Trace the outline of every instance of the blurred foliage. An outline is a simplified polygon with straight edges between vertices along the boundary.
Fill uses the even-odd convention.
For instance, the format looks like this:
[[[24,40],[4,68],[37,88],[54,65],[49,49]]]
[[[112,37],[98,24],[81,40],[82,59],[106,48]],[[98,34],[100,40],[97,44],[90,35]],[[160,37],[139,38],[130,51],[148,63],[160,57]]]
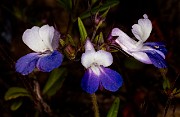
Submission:
[[[101,116],[112,116],[113,113],[115,117],[163,117],[164,113],[168,117],[172,115],[176,116],[180,116],[178,112],[180,108],[179,100],[180,98],[180,82],[179,78],[180,68],[180,55],[179,51],[180,35],[180,25],[179,6],[180,2],[177,0],[169,0],[165,1],[159,0],[100,0],[30,0],[2,0],[0,6],[0,66],[1,70],[0,79],[0,117],[41,116],[41,117],[48,116],[45,112],[49,108],[46,104],[36,99],[35,103],[31,100],[40,98],[35,97],[30,94],[28,87],[34,84],[30,82],[31,76],[25,78],[16,73],[14,68],[14,64],[18,58],[30,52],[29,48],[22,42],[22,35],[25,30],[35,25],[40,26],[44,24],[53,25],[57,30],[61,32],[60,49],[65,56],[62,67],[54,70],[50,74],[35,72],[35,74],[40,85],[39,90],[35,87],[29,87],[36,91],[30,93],[37,91],[42,91],[42,100],[48,103],[53,110],[53,116],[68,117],[92,117],[93,115],[91,100],[88,94],[82,91],[80,84],[82,75],[83,77],[84,69],[80,62],[80,58],[83,51],[82,47],[84,42],[87,37],[91,38],[98,45],[95,49],[102,49],[111,50],[107,47],[109,35],[112,28],[119,27],[131,35],[131,32],[127,32],[131,27],[145,12],[149,17],[153,24],[153,30],[148,41],[165,41],[168,51],[166,58],[168,65],[168,70],[162,74],[162,72],[150,65],[145,65],[139,62],[117,50],[116,45],[113,45],[117,53],[113,53],[114,61],[113,65],[111,67],[117,70],[123,76],[124,84],[120,90],[114,93],[103,90],[96,93],[97,97]],[[42,113],[36,112],[40,108]],[[40,105],[47,108],[37,107]]]

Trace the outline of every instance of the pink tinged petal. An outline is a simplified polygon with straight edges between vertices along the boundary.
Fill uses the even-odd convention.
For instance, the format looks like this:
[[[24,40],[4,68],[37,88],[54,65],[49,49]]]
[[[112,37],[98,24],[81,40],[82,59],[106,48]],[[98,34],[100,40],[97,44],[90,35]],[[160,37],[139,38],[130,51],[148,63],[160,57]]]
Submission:
[[[95,53],[95,50],[90,40],[88,39],[87,38],[85,45],[85,52],[91,50],[89,51],[94,51]]]
[[[95,61],[95,56],[96,52],[89,50],[90,51],[86,51],[86,52],[82,54],[81,61],[82,64],[86,69],[90,67]]]
[[[100,81],[103,87],[107,90],[114,92],[118,90],[122,85],[123,84],[123,80],[120,74],[115,71],[108,68],[101,68],[101,75],[98,77],[100,77]]]
[[[99,64],[97,65],[101,65],[105,67],[106,67],[110,66],[113,62],[113,58],[111,53],[103,50],[100,50],[96,52],[95,55],[95,63]]]
[[[23,75],[27,75],[33,71],[39,58],[39,57],[38,53],[31,53],[29,54],[28,54],[24,56],[19,59],[18,60],[16,63],[15,67],[17,72],[21,73]]]
[[[54,36],[52,40],[52,46],[53,50],[56,50],[57,49],[59,45],[60,34],[56,29],[54,32]]]
[[[42,40],[45,45],[49,50],[53,51],[52,45],[52,41],[54,36],[54,32],[55,30],[53,26],[45,25],[43,26],[39,29],[39,34]]]
[[[24,43],[31,49],[36,52],[46,52],[44,51],[49,50],[48,48],[44,43],[41,38],[39,34],[39,27],[35,26],[30,29],[27,29],[23,34],[22,38]]]
[[[152,30],[152,24],[150,20],[148,18],[146,14],[142,16],[144,17],[144,19],[140,19],[138,20],[138,24],[134,24],[132,27],[132,32],[137,39],[141,41],[145,42],[149,36]]]
[[[128,50],[132,50],[137,47],[136,46],[135,44],[137,43],[137,42],[129,37],[129,36],[119,29],[118,28],[114,28],[111,33],[112,36],[118,36],[116,40],[115,41],[123,48],[121,49]]]
[[[63,55],[59,52],[55,50],[53,53],[46,55],[40,57],[37,63],[36,67],[41,71],[45,72],[49,72],[56,68],[58,68],[61,64],[63,60]]]
[[[91,94],[96,92],[99,86],[99,79],[97,75],[93,73],[94,72],[90,69],[87,69],[87,70],[84,75],[82,79],[81,84],[82,89],[88,93],[90,93]]]
[[[147,64],[152,64],[151,60],[149,58],[145,52],[133,52],[131,55],[136,59],[141,62]]]

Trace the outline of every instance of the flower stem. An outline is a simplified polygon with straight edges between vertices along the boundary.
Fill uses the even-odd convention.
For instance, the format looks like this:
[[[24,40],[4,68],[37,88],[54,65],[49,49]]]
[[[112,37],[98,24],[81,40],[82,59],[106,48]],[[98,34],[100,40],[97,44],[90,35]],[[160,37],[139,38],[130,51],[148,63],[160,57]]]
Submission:
[[[91,96],[93,105],[94,115],[96,117],[100,117],[99,112],[98,104],[97,103],[97,99],[95,93],[91,94]]]

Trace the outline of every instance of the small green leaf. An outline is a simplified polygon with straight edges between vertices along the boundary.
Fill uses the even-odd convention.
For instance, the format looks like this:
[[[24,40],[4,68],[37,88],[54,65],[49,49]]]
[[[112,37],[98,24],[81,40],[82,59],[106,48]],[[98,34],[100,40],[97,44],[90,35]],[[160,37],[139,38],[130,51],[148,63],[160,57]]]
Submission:
[[[62,39],[60,39],[59,42],[62,47],[64,47],[66,44],[66,42]]]
[[[71,11],[72,9],[72,0],[57,0],[60,6],[64,7],[66,10]]]
[[[48,79],[48,80],[45,85],[42,93],[48,95],[49,97],[52,96],[61,88],[67,74],[67,70],[64,68],[56,68],[58,69],[54,69],[51,73],[49,78]]]
[[[80,35],[82,45],[83,44],[84,44],[85,41],[87,37],[87,32],[81,19],[81,18],[78,17],[78,24]]]
[[[70,36],[72,35],[67,34],[67,39],[71,45],[75,47],[76,45],[72,37]]]
[[[31,97],[28,92],[25,88],[17,87],[13,87],[9,88],[4,97],[5,100],[10,100],[16,98],[25,96],[30,97]]]
[[[98,45],[102,45],[104,42],[103,33],[101,31],[100,34],[96,36],[94,40],[93,41],[94,43]]]
[[[87,18],[93,14],[93,15],[97,13],[97,12],[101,12],[113,7],[119,4],[119,0],[107,0],[104,4],[97,6],[91,9],[91,11],[86,11],[80,15],[80,18],[83,19]]]
[[[21,100],[17,100],[14,102],[13,103],[11,106],[11,110],[14,111],[18,109],[23,103],[23,101]]]
[[[169,89],[170,89],[171,85],[170,87],[170,83],[167,77],[165,80],[164,78],[163,84],[163,88],[164,90]]]
[[[117,97],[113,103],[113,104],[110,109],[107,115],[107,117],[117,117],[119,108],[120,99]]]

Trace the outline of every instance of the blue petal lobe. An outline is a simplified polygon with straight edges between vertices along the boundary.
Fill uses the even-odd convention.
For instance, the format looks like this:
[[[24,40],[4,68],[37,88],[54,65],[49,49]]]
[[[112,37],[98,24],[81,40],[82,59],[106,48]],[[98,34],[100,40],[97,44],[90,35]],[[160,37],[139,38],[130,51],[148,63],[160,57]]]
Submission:
[[[48,55],[40,57],[38,61],[36,66],[37,66],[38,69],[44,72],[49,72],[56,68],[60,66],[63,60],[63,55],[59,52],[55,50],[54,52]]]
[[[104,88],[107,90],[114,92],[116,91],[122,86],[123,80],[120,74],[115,71],[108,68],[103,68],[103,66],[101,70],[102,70],[102,74],[100,76],[101,82]]]
[[[15,67],[16,71],[22,74],[23,75],[27,75],[33,71],[39,58],[38,55],[38,53],[31,53],[29,54],[28,54],[24,56],[17,60]]]
[[[82,79],[81,84],[82,89],[88,93],[90,93],[91,94],[96,92],[99,86],[99,79],[97,75],[95,75],[91,69],[87,69],[87,70],[84,75]]]
[[[158,68],[166,68],[167,66],[165,61],[163,57],[155,51],[151,50],[147,50],[145,51],[144,51],[148,56],[150,59],[153,65],[157,67]]]
[[[167,49],[165,48],[165,44],[162,42],[148,42],[144,43],[145,46],[149,46],[152,47],[152,48],[160,51],[166,55],[167,53]]]

